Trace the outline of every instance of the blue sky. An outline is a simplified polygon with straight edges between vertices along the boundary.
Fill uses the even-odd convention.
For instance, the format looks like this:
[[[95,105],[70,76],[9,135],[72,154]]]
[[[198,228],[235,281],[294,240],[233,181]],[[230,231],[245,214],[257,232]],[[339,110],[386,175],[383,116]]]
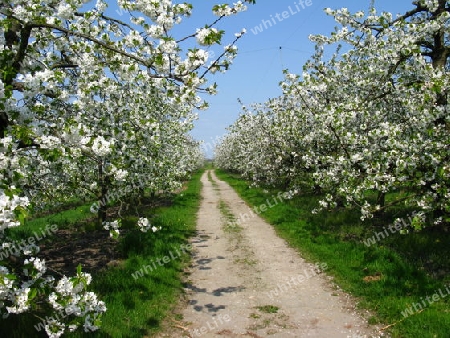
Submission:
[[[218,94],[214,96],[203,96],[211,106],[208,110],[199,112],[199,118],[191,134],[198,140],[204,140],[207,155],[211,157],[213,153],[211,149],[216,140],[226,133],[226,128],[236,120],[241,110],[238,98],[247,106],[253,103],[261,103],[281,94],[278,84],[283,79],[282,70],[287,69],[293,73],[301,73],[304,64],[314,52],[314,44],[307,38],[312,34],[322,34],[329,35],[334,29],[336,24],[332,17],[326,15],[322,9],[329,7],[335,9],[345,7],[354,12],[361,10],[367,11],[372,0],[256,0],[256,5],[249,5],[247,11],[225,19],[219,23],[219,28],[228,32],[222,41],[222,46],[216,46],[211,49],[217,55],[223,50],[223,46],[234,40],[234,34],[246,27],[247,33],[238,43],[239,53],[230,70],[224,74],[216,74],[207,78],[212,82],[216,82],[218,86]],[[173,33],[178,38],[191,34],[198,28],[203,27],[216,19],[211,10],[215,4],[229,1],[223,0],[174,0],[173,2],[188,2],[194,4],[193,15],[176,28]],[[375,0],[375,7],[380,11],[387,11],[395,13],[403,13],[413,8],[412,0]],[[106,0],[109,4],[109,14],[113,16],[118,15],[116,0]],[[192,47],[193,40],[185,45],[185,48]]]

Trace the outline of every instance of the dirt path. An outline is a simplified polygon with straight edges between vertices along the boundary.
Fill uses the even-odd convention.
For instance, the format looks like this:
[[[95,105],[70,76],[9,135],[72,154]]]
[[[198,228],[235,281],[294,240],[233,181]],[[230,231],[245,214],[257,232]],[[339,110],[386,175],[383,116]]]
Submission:
[[[211,170],[202,175],[203,197],[198,215],[198,234],[193,240],[194,256],[187,287],[188,306],[182,312],[184,330],[177,333],[178,337],[322,337],[330,338],[343,337],[379,337],[356,312],[350,298],[332,286],[325,274],[327,266],[322,262],[307,263],[276,234],[272,227],[259,217],[250,213],[249,208],[227,183],[218,180]],[[242,215],[247,215],[247,220],[237,225],[234,221]]]

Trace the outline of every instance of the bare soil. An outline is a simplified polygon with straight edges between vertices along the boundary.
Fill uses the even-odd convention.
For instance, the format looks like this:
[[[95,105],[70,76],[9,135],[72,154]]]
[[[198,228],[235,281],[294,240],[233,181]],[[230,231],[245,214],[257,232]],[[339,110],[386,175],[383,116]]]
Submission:
[[[197,235],[192,239],[193,251],[193,263],[189,269],[186,284],[186,299],[180,307],[178,317],[182,319],[159,337],[324,337],[328,338],[343,337],[379,337],[376,328],[367,324],[368,313],[363,314],[356,309],[355,301],[332,283],[332,279],[326,275],[327,265],[322,262],[307,262],[283,240],[277,236],[272,226],[255,214],[251,214],[247,205],[228,184],[218,179],[212,171],[207,171],[202,177],[203,188],[201,205],[198,214]],[[247,213],[246,221],[238,224],[232,221]]]
[[[104,230],[100,230],[82,233],[77,233],[72,230],[64,229],[60,229],[55,234],[55,240],[48,245],[45,244],[41,245],[41,251],[40,256],[46,260],[47,267],[58,274],[67,275],[72,276],[76,274],[77,266],[81,264],[84,272],[94,273],[119,263],[118,259],[120,255],[117,249],[117,241],[111,239],[108,232]]]

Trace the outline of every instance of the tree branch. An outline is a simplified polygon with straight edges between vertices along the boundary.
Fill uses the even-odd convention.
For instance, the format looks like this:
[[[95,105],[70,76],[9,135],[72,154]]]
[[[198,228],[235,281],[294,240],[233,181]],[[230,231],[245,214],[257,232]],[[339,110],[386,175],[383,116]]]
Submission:
[[[147,62],[143,59],[135,55],[126,52],[120,49],[114,47],[110,45],[105,42],[95,38],[87,34],[75,31],[72,31],[66,28],[52,24],[42,23],[32,23],[28,25],[31,28],[47,28],[52,29],[68,34],[69,36],[73,36],[80,37],[87,40],[92,42],[108,50],[134,60],[147,67],[149,66]]]

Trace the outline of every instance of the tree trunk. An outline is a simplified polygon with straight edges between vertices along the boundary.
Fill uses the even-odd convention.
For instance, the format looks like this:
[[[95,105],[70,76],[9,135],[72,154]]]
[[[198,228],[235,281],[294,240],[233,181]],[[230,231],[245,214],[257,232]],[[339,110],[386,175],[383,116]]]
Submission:
[[[98,181],[100,189],[99,192],[98,199],[99,207],[97,213],[97,220],[99,227],[101,227],[103,222],[106,220],[107,212],[107,205],[108,181],[106,176],[104,172],[103,164],[103,160],[99,160],[98,165]]]

